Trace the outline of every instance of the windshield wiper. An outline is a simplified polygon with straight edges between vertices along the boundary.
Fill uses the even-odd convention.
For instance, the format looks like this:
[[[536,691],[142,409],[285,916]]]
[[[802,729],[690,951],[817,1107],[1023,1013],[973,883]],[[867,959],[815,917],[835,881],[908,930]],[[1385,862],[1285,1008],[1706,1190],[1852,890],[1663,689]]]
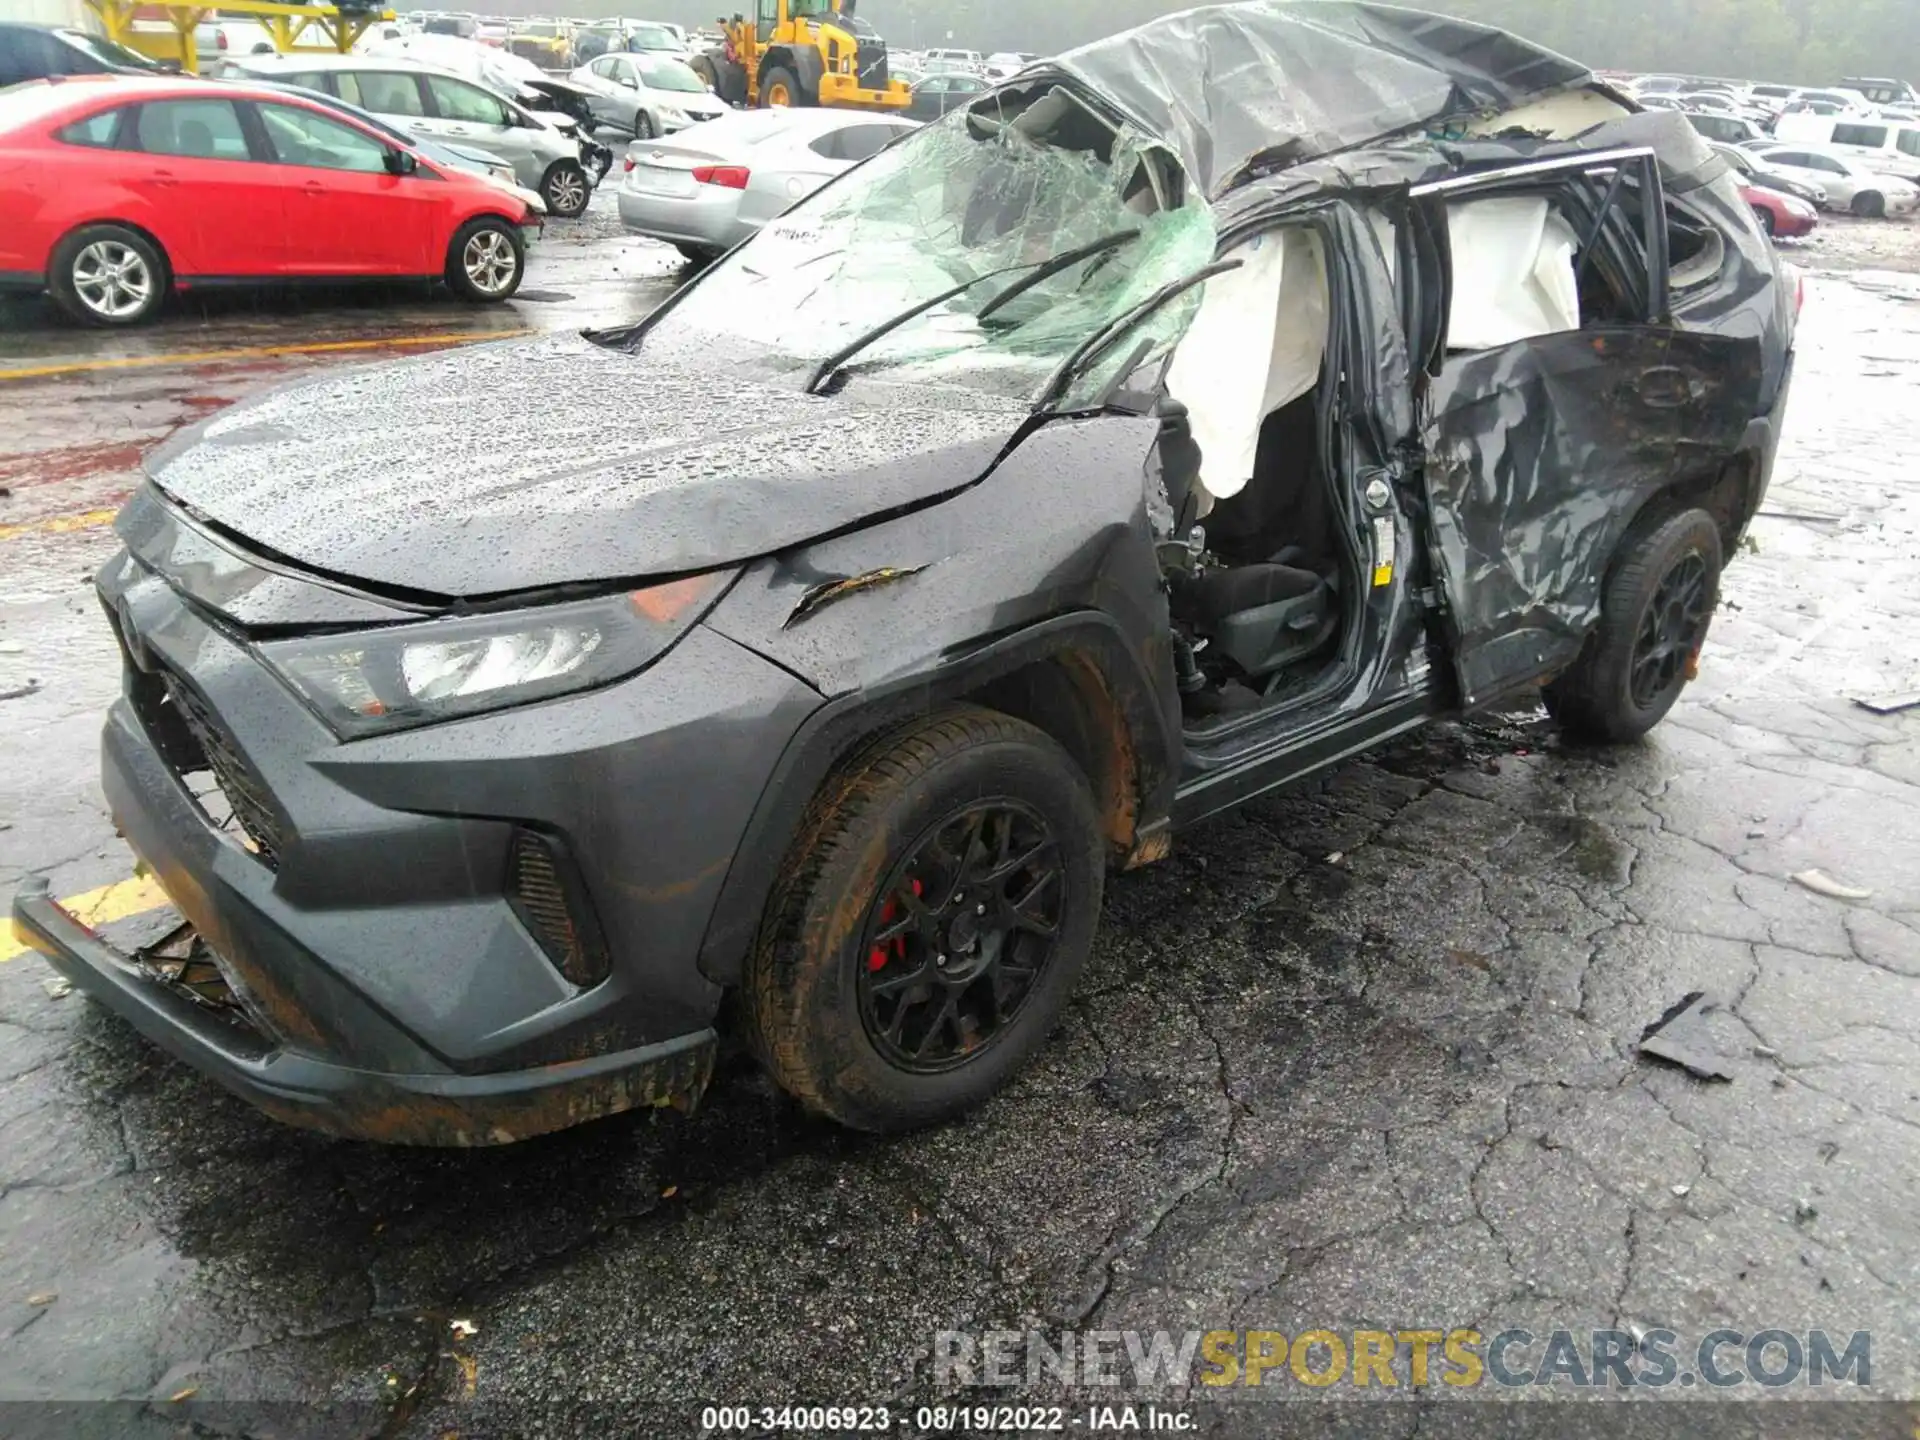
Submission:
[[[1217,261],[1180,280],[1170,282],[1086,340],[1056,368],[1034,403],[1035,413],[1049,409],[1060,397],[1078,370],[1167,303],[1195,286],[1219,275],[1241,267],[1245,261],[1235,259]]]
[[[1141,232],[1137,229],[1113,233],[1046,261],[1038,270],[1016,282],[992,298],[974,317],[977,322],[983,322],[1007,304],[1061,272],[1084,260],[1118,249],[1138,238]]]
[[[854,356],[910,321],[990,280],[1039,266],[1041,270],[1040,278],[1137,237],[1138,230],[1115,233],[1045,261],[1025,262],[989,271],[939,293],[868,330],[821,362],[812,373],[804,390],[806,394],[817,395],[825,381]],[[983,319],[1006,296],[1000,296],[980,313]]]

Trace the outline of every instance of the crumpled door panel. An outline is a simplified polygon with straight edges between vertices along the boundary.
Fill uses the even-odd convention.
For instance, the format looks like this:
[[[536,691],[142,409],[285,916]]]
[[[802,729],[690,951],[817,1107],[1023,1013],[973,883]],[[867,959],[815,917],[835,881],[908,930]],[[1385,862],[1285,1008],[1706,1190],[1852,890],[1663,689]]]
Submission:
[[[1641,326],[1612,326],[1535,337],[1494,351],[1452,357],[1432,385],[1426,440],[1426,483],[1438,574],[1447,601],[1464,704],[1475,705],[1530,679],[1546,677],[1573,659],[1598,616],[1607,569],[1617,543],[1648,498],[1682,478],[1718,469],[1759,407],[1759,343]]]

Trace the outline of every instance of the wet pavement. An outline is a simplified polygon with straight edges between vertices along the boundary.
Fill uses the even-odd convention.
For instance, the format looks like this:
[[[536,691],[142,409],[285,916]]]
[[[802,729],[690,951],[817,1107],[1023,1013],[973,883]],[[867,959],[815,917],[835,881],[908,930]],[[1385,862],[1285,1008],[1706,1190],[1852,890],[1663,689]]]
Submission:
[[[802,1119],[744,1061],[730,1063],[699,1114],[626,1117],[501,1151],[441,1154],[331,1142],[277,1127],[173,1062],[20,955],[0,968],[0,1399],[139,1400],[114,1425],[165,1433],[189,1411],[200,1433],[521,1434],[536,1406],[549,1433],[692,1434],[704,1403],[928,1401],[935,1331],[1527,1327],[1873,1331],[1873,1393],[1920,1399],[1920,1215],[1920,709],[1882,716],[1856,703],[1920,688],[1920,267],[1910,235],[1859,240],[1846,228],[1810,282],[1785,454],[1751,549],[1735,558],[1699,681],[1645,745],[1577,750],[1531,711],[1439,728],[1183,836],[1166,866],[1112,880],[1105,927],[1065,1025],[1035,1069],[970,1121],[899,1140],[857,1138]],[[71,897],[128,876],[95,782],[97,718],[118,684],[117,659],[84,577],[113,547],[99,515],[126,494],[141,449],[213,407],[315,368],[381,358],[377,350],[257,353],[0,380],[0,846],[0,897],[30,873]],[[132,339],[81,333],[17,310],[0,317],[0,371],[229,350],[608,322],[642,312],[673,283],[675,256],[636,241],[543,245],[518,304],[484,312],[410,295],[186,310]],[[1709,1084],[1635,1054],[1643,1028],[1691,991],[1716,1001],[1706,1032],[1733,1079]],[[1273,1433],[1258,1392],[1208,1414],[1217,1433]],[[338,1406],[287,1414],[209,1404],[297,1400]],[[579,398],[639,423],[644,395]],[[1867,897],[1839,899],[1791,878],[1813,869]],[[1429,1412],[1405,1407],[1386,1429],[1411,1435]]]

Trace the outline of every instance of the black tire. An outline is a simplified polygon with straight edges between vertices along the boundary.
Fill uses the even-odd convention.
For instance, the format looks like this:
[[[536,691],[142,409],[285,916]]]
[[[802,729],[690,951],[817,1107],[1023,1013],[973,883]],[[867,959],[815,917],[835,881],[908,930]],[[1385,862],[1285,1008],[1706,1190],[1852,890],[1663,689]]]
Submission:
[[[49,264],[49,291],[61,311],[83,324],[107,327],[129,326],[150,320],[164,301],[172,281],[165,252],[145,236],[123,225],[95,224],[79,228],[63,238],[55,248]],[[131,290],[143,284],[144,298],[135,303]],[[117,270],[120,279],[111,282],[95,278]],[[132,269],[118,269],[125,256],[136,260]]]
[[[1776,227],[1772,211],[1755,205],[1753,212],[1762,232],[1769,237],[1774,236]]]
[[[551,214],[559,218],[576,218],[586,210],[591,197],[592,186],[582,165],[570,160],[560,160],[551,165],[542,180],[540,193]]]
[[[1868,191],[1857,194],[1853,199],[1851,207],[1853,214],[1861,218],[1880,219],[1885,217],[1886,211],[1884,196],[1877,192]]]
[[[1641,738],[1665,717],[1688,682],[1716,606],[1723,556],[1719,528],[1705,511],[1690,509],[1629,532],[1619,551],[1603,597],[1601,618],[1576,663],[1543,690],[1548,710],[1566,732],[1581,739],[1619,744]],[[1667,625],[1679,603],[1666,588],[1698,574],[1698,603],[1687,603],[1686,625]]]
[[[639,140],[646,140],[655,138],[656,130],[650,113],[644,109],[640,109],[636,114],[633,130],[635,138]]]
[[[721,251],[696,245],[676,242],[674,247],[690,263],[704,267],[711,264],[720,257]]]
[[[448,284],[457,296],[475,303],[496,303],[508,299],[517,291],[524,276],[525,260],[524,244],[518,226],[496,216],[483,216],[469,222],[458,231],[450,245],[445,275]],[[478,251],[468,247],[483,245],[491,258],[483,268],[478,263]],[[510,252],[510,269],[502,273],[498,266],[508,258],[506,252]],[[488,240],[504,237],[505,249]]]
[[[808,107],[814,104],[797,76],[791,70],[781,66],[774,66],[759,75],[759,108],[773,108],[774,103],[771,97],[776,91],[782,90],[791,97],[788,108]]]
[[[1022,721],[988,710],[961,707],[882,735],[839,769],[808,811],[748,963],[742,1004],[749,1040],[777,1082],[810,1109],[860,1131],[897,1131],[938,1123],[979,1105],[1012,1077],[1044,1041],[1068,999],[1097,928],[1104,877],[1103,838],[1085,775],[1051,737]],[[1051,939],[1033,932],[1034,917],[1013,919],[1052,895]],[[897,911],[895,897],[920,896],[927,887],[955,893],[922,910],[916,898]],[[1031,853],[1031,864],[996,880],[991,870]],[[878,939],[886,926],[913,928],[897,941]],[[897,960],[901,976],[876,980]],[[1009,890],[1031,887],[1016,907]]]

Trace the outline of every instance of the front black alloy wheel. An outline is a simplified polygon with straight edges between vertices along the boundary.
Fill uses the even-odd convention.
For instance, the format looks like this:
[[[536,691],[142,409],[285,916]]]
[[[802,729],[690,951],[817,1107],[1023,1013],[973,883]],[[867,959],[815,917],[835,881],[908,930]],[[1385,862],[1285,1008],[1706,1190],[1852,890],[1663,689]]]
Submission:
[[[859,1130],[894,1131],[935,1123],[979,1105],[1009,1080],[1043,1043],[1067,1001],[1098,924],[1106,846],[1087,778],[1056,741],[1030,724],[998,712],[962,706],[876,736],[841,764],[804,816],[743,977],[741,1008],[753,1048],[778,1082],[809,1108]]]
[[[1045,817],[1020,801],[983,801],[932,828],[896,867],[870,912],[865,964],[859,979],[861,1017],[869,1037],[886,1060],[908,1073],[935,1074],[964,1063],[1007,1033],[1057,949],[1068,886],[1059,841]]]

